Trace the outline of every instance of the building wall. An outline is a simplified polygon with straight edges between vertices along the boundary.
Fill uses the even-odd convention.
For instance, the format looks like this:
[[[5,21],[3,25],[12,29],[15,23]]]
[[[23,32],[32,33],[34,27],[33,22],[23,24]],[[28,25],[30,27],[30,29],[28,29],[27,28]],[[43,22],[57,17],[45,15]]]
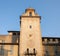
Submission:
[[[0,35],[0,56],[18,56],[18,42],[19,38],[18,40],[19,36],[20,35],[13,35],[13,33],[11,31],[12,34],[9,33],[8,35]]]
[[[14,44],[10,44],[10,43],[13,43],[11,41],[13,39],[12,36],[10,36],[11,38],[8,37],[9,39],[7,40],[7,37],[6,36],[8,36],[8,35],[3,35],[4,37],[3,37],[0,35],[0,56],[18,56],[18,42],[15,41],[13,41]],[[55,38],[50,38],[48,37],[48,38],[44,37],[42,38],[42,42],[43,42],[43,47],[44,48],[43,51],[44,51],[44,56],[60,56],[60,38],[57,38],[55,37]],[[16,36],[13,36],[16,37],[16,40],[18,40]],[[6,44],[3,44],[3,43],[6,43]],[[9,40],[9,41],[8,40]],[[8,44],[7,44],[8,43]],[[17,44],[16,44],[17,43]]]
[[[60,56],[60,38],[43,38],[42,41],[43,41],[44,51],[44,55],[47,56]]]

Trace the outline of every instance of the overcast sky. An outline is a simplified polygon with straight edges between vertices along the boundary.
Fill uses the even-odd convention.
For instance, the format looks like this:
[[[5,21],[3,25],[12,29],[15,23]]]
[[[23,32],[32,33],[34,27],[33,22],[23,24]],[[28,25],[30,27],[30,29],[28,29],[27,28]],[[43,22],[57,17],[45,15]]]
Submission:
[[[25,9],[31,7],[35,9],[36,10],[36,14],[37,12],[41,17],[41,28],[42,36],[58,37],[60,37],[60,0],[0,0],[0,35],[3,34],[7,34],[9,33],[6,31],[13,30],[17,31],[15,30],[19,31],[20,29],[20,22],[19,24],[20,19],[19,18],[21,14],[25,12]]]

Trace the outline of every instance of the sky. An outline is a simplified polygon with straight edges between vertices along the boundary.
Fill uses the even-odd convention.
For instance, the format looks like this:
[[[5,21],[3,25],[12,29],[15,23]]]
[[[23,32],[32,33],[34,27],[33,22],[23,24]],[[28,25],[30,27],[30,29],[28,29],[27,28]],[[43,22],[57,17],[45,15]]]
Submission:
[[[20,14],[21,16],[23,12],[24,13],[26,8],[29,8],[30,7],[35,9],[36,10],[36,14],[37,12],[41,17],[41,28],[42,36],[45,37],[43,36],[48,37],[60,37],[60,0],[0,0],[0,35],[5,35],[9,33],[7,31],[13,30],[14,31],[19,31],[20,29],[20,21],[19,23],[20,19]]]

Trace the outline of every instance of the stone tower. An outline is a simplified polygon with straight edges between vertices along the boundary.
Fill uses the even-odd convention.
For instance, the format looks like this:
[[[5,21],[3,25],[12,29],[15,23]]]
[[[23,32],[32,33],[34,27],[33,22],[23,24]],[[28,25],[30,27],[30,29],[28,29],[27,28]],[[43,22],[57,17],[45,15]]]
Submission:
[[[33,56],[43,56],[43,52],[42,43],[41,32],[40,27],[40,23],[41,17],[37,14],[36,14],[34,9],[33,8],[30,8],[26,9],[24,14],[22,14],[20,18],[21,22],[21,26],[20,37],[20,50],[19,48],[20,52],[20,56],[30,56],[28,55]]]

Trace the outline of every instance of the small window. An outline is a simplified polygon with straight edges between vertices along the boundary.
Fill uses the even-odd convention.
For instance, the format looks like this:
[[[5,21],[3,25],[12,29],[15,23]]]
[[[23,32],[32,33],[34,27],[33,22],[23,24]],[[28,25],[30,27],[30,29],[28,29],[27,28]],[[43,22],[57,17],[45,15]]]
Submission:
[[[44,41],[44,38],[41,40]]]
[[[16,33],[13,33],[13,35],[16,35]]]
[[[27,52],[29,52],[29,48],[27,48]]]
[[[30,33],[29,37],[33,36],[31,35]]]
[[[52,40],[55,41],[55,39]]]
[[[50,41],[49,37],[47,40],[48,41]]]
[[[29,12],[29,16],[32,16],[32,12]]]
[[[30,27],[31,28],[32,28],[31,24]]]

